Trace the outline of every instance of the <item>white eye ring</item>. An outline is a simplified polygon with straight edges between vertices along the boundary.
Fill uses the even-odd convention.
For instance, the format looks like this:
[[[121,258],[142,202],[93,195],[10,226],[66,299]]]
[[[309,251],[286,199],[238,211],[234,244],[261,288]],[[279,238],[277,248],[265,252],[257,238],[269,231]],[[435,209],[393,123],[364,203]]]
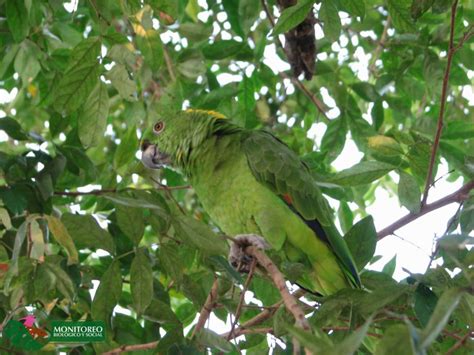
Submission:
[[[156,123],[155,124],[153,127],[153,132],[156,134],[158,134],[162,132],[165,127],[165,126],[164,122],[161,121]]]

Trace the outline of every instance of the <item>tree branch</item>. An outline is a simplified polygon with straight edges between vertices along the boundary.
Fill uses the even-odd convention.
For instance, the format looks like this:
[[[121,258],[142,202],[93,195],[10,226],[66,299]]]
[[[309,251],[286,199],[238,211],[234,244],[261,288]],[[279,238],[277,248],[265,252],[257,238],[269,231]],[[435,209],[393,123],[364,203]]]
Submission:
[[[301,309],[293,295],[291,294],[286,286],[286,281],[284,276],[268,256],[261,250],[254,246],[248,246],[245,250],[246,253],[254,257],[258,262],[267,272],[280,293],[286,308],[292,314],[296,321],[295,326],[307,331],[311,330],[309,324],[302,309]],[[300,352],[300,343],[295,339],[293,339],[294,348],[292,353],[299,354]],[[304,353],[310,354],[306,348]]]
[[[442,198],[430,204],[423,205],[418,213],[410,213],[401,218],[387,227],[383,229],[377,233],[378,241],[385,237],[392,234],[398,229],[408,224],[422,216],[430,212],[455,202],[461,202],[467,199],[470,190],[474,189],[474,180],[462,186],[459,190],[458,190],[453,193]]]
[[[391,24],[391,18],[389,15],[386,20],[386,21],[382,34],[375,50],[368,69],[370,73],[374,73],[375,71],[376,62],[379,58],[381,54],[385,44],[388,34],[388,29],[390,28]]]
[[[113,188],[109,189],[93,190],[88,192],[70,191],[55,191],[53,195],[60,196],[67,196],[74,197],[92,195],[96,195],[96,196],[105,194],[110,193],[114,193],[131,190],[127,188],[123,189],[119,189]],[[178,190],[189,189],[192,187],[188,185],[178,186],[169,186],[163,185],[155,188],[155,189],[160,190]]]
[[[246,253],[256,258],[258,262],[268,273],[281,295],[284,303],[287,309],[294,317],[298,326],[306,330],[310,329],[309,325],[305,317],[305,314],[298,304],[295,297],[290,293],[286,285],[286,281],[284,276],[270,258],[261,250],[254,246],[250,246],[245,249]]]
[[[453,57],[457,48],[454,47],[454,33],[456,14],[458,0],[455,0],[452,5],[451,10],[451,17],[449,41],[449,47],[447,57],[447,62],[443,80],[441,97],[440,102],[440,108],[438,118],[437,128],[431,152],[429,166],[423,195],[421,203],[422,208],[426,204],[430,187],[432,186],[433,178],[433,172],[443,127],[444,115],[445,110],[451,66]]]
[[[283,303],[283,300],[282,300],[266,308],[260,313],[256,315],[256,316],[241,324],[239,328],[235,331],[231,339],[235,338],[243,334],[237,334],[245,329],[261,324],[273,316],[278,309]],[[297,299],[303,295],[306,291],[299,289],[291,295]],[[230,332],[228,332],[221,335],[222,337],[227,338]]]
[[[462,347],[467,341],[469,338],[474,336],[474,332],[468,331],[465,335],[456,342],[451,348],[447,350],[446,355],[453,354],[455,353],[455,351]]]
[[[201,311],[199,316],[198,321],[192,333],[191,338],[193,338],[204,326],[207,320],[208,319],[217,299],[218,284],[218,280],[219,279],[215,278],[209,294]]]
[[[158,345],[159,341],[155,341],[153,342],[141,344],[127,345],[123,345],[117,348],[104,353],[102,354],[105,355],[109,355],[118,354],[124,352],[138,351],[141,350],[153,349]]]
[[[235,327],[239,319],[244,301],[245,295],[246,292],[252,279],[256,266],[256,259],[253,259],[250,268],[248,275],[243,287],[239,301],[239,303],[236,309],[235,314],[235,318],[233,322],[232,321],[231,329],[230,331],[227,339],[230,340],[232,336],[235,329]]]

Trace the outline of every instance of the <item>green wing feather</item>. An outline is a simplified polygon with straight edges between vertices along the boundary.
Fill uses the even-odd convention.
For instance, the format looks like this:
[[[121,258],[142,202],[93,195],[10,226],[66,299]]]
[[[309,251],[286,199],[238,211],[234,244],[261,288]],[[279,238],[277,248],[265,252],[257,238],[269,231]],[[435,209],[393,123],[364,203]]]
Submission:
[[[331,217],[332,213],[327,203],[308,168],[295,152],[288,148],[285,144],[270,133],[265,131],[249,131],[243,141],[243,149],[246,155],[249,166],[253,174],[259,182],[264,184],[278,195],[288,195],[291,199],[296,210],[306,221],[317,220],[321,224],[331,247],[348,278],[355,287],[360,286],[360,281],[356,265],[346,244],[335,227]]]

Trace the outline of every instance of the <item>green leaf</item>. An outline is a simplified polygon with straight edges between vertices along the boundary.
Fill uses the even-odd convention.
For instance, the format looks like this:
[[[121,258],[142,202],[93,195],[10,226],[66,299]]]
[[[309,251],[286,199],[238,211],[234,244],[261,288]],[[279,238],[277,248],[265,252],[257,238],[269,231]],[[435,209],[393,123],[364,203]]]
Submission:
[[[252,58],[252,51],[246,42],[241,42],[233,40],[219,40],[211,44],[207,44],[202,48],[202,52],[205,58],[212,60],[219,60],[230,57],[237,56],[250,59]]]
[[[19,123],[14,119],[9,117],[2,117],[4,118],[0,118],[0,130],[2,130],[6,133],[12,138],[18,140],[28,140],[29,138],[27,134],[23,129]]]
[[[38,260],[42,260],[44,256],[45,248],[45,244],[44,240],[43,233],[37,221],[35,220],[30,222],[29,229],[30,251],[30,258]]]
[[[363,0],[338,0],[338,2],[340,9],[348,13],[353,16],[357,16],[361,18],[363,20],[365,16],[365,1]]]
[[[159,34],[156,30],[152,29],[146,30],[141,26],[139,31],[136,26],[135,31],[137,34],[136,41],[138,48],[142,53],[145,62],[149,65],[153,72],[158,71],[164,62],[163,45],[160,38]]]
[[[54,216],[46,215],[45,217],[47,221],[49,228],[53,235],[55,239],[60,245],[64,247],[68,255],[68,264],[73,264],[78,263],[79,259],[77,250],[73,240],[71,236],[68,232],[61,220]]]
[[[78,119],[78,132],[80,140],[84,147],[97,146],[104,138],[104,134],[106,126],[109,107],[109,99],[106,86],[103,82],[99,82],[98,84],[90,94]]]
[[[390,137],[382,135],[375,135],[368,138],[368,145],[369,149],[375,153],[375,155],[381,155],[387,157],[395,157],[400,156],[404,153],[399,143],[394,139]]]
[[[255,127],[257,123],[255,117],[255,113],[256,101],[254,96],[255,90],[254,79],[250,78],[243,74],[242,82],[241,80],[239,87],[238,101],[239,105],[239,109],[243,118],[243,122],[245,127],[250,128]]]
[[[15,44],[14,44],[12,45],[11,45],[3,56],[2,60],[0,64],[0,80],[4,79],[4,77],[11,65],[14,60],[19,49],[19,45]]]
[[[441,138],[446,140],[465,139],[469,139],[474,138],[474,126],[472,122],[461,120],[452,121],[448,122],[447,126],[443,129]]]
[[[72,238],[77,248],[103,249],[110,253],[114,253],[114,243],[112,237],[108,232],[101,228],[95,219],[90,215],[79,215],[68,213],[64,213],[61,218],[61,220]]]
[[[161,196],[148,193],[144,191],[140,194],[136,191],[131,190],[134,197],[127,196],[122,193],[110,194],[105,194],[101,196],[113,202],[127,207],[131,207],[151,209],[157,212],[161,217],[165,218],[169,216],[169,210],[166,204],[162,198],[160,199]]]
[[[427,286],[420,282],[417,287],[415,292],[414,299],[414,311],[416,316],[420,322],[422,326],[426,326],[429,320],[432,315],[437,303],[438,298]]]
[[[110,326],[110,320],[112,313],[120,298],[122,291],[122,277],[118,261],[113,261],[102,277],[91,306],[91,314],[93,319],[104,321]]]
[[[119,93],[121,97],[127,100],[131,101],[135,101],[135,96],[137,89],[135,81],[131,80],[128,72],[124,64],[116,64],[106,75],[108,79],[112,82],[112,84]]]
[[[221,352],[228,353],[235,350],[234,346],[227,340],[214,332],[208,329],[201,329],[196,335],[196,341],[200,343],[201,345],[212,349],[216,349]]]
[[[383,100],[379,99],[375,101],[371,111],[371,115],[373,122],[375,130],[379,130],[384,122],[384,115]]]
[[[28,34],[29,30],[28,15],[27,10],[25,6],[25,2],[22,0],[7,0],[5,8],[6,12],[6,19],[7,23],[12,35],[13,39],[18,43],[22,41]]]
[[[366,184],[376,180],[392,171],[396,167],[389,164],[373,161],[365,161],[357,164],[336,174],[330,181],[336,184],[344,186],[354,186]]]
[[[285,9],[281,14],[273,30],[272,34],[275,36],[279,34],[285,33],[300,24],[308,15],[309,11],[312,11],[314,0],[299,0],[296,5],[291,6]]]
[[[341,29],[341,24],[340,19],[337,8],[333,0],[326,0],[322,2],[319,14],[320,19],[323,21],[323,30],[325,35],[329,40],[333,42],[338,40],[340,35]]]
[[[423,15],[424,13],[430,9],[434,2],[434,0],[413,0],[411,6],[411,14],[412,18],[416,20],[417,19]]]
[[[366,82],[357,82],[359,83],[352,84],[351,87],[361,98],[368,102],[372,102],[376,101],[379,97],[379,95],[376,90],[374,85],[370,84]]]
[[[420,205],[421,197],[421,191],[417,181],[413,176],[406,173],[399,171],[400,177],[398,188],[398,194],[401,205],[405,206],[410,212],[415,213],[419,212],[421,204]]]
[[[324,352],[326,354],[336,355],[345,354],[355,354],[359,348],[365,337],[373,318],[372,316],[367,319],[365,323],[356,330],[350,332],[348,336],[344,338],[341,342],[337,344],[332,348]]]
[[[396,255],[394,255],[384,266],[382,270],[382,272],[388,275],[393,276],[396,266]]]
[[[130,272],[130,285],[134,308],[137,314],[141,315],[150,304],[153,297],[153,281],[152,268],[149,260],[143,249],[139,249],[136,253],[131,265]]]
[[[414,355],[418,353],[415,350],[415,345],[409,329],[406,324],[397,324],[389,327],[386,331],[383,338],[376,346],[375,355],[390,355],[395,354]]]
[[[136,152],[139,147],[139,143],[137,135],[135,126],[131,126],[127,131],[123,137],[121,141],[115,152],[113,164],[115,169],[117,169],[132,161],[135,157]]]
[[[466,234],[466,235],[470,233],[474,228],[474,197],[471,197],[471,198],[464,202],[461,212],[459,220],[461,228],[462,233]]]
[[[330,120],[328,124],[327,123],[327,128],[321,142],[321,152],[327,152],[327,156],[330,162],[336,159],[342,151],[344,147],[346,139],[347,130],[347,126],[342,115],[341,117]]]
[[[433,6],[432,11],[433,9],[433,13],[439,13],[437,14],[445,13],[449,10],[452,4],[452,0],[434,0]]]
[[[101,43],[100,38],[96,37],[91,37],[79,43],[72,51],[68,66],[63,76],[56,87],[55,92],[55,99],[54,104],[56,109],[60,112],[64,111],[70,113],[77,110],[86,100],[98,82],[100,70],[100,66],[98,61],[98,57],[100,53]]]
[[[409,161],[412,172],[423,181],[426,179],[426,175],[428,171],[429,164],[431,151],[430,146],[426,141],[420,140],[413,144],[410,149],[407,156]],[[420,137],[415,137],[416,140]]]
[[[201,222],[189,217],[179,215],[172,220],[173,225],[179,238],[188,243],[195,246],[208,255],[226,255],[227,253],[228,247],[225,241],[210,230],[208,226]]]
[[[376,232],[372,216],[368,216],[363,219],[354,225],[344,237],[344,239],[353,257],[358,269],[361,270],[367,265],[374,255],[377,241],[377,232]]]
[[[178,246],[168,243],[160,244],[159,251],[159,256],[160,264],[171,278],[174,280],[179,281],[182,277],[184,270],[178,251]]]
[[[392,280],[390,281],[391,283],[384,281],[380,279],[375,281],[381,287],[376,288],[370,293],[366,293],[365,296],[355,300],[354,305],[355,310],[365,315],[369,315],[382,308],[389,304],[394,302],[409,292],[413,292],[410,286],[397,284]],[[364,272],[362,275],[366,274]]]
[[[55,279],[56,287],[60,293],[61,293],[67,298],[71,301],[74,299],[75,293],[75,289],[72,281],[68,274],[57,264],[48,261],[44,263],[44,267],[45,267],[54,275]]]
[[[169,305],[157,299],[152,299],[149,306],[148,306],[143,315],[143,317],[151,321],[156,322],[172,325],[174,327],[180,327],[181,324],[175,313],[174,313]]]
[[[184,58],[176,67],[180,74],[186,78],[195,80],[197,78],[201,75],[204,75],[206,72],[206,67],[202,55],[197,52],[192,52],[192,54]]]
[[[36,48],[34,43],[28,40],[24,40],[21,44],[14,61],[14,69],[19,75],[22,80],[23,87],[27,86],[30,82],[34,80],[41,69],[38,57],[41,52]]]
[[[431,317],[426,326],[422,331],[420,337],[420,348],[426,349],[436,338],[446,325],[452,313],[457,306],[463,294],[462,290],[455,288],[450,288],[443,293],[439,299]]]
[[[411,17],[411,0],[387,0],[387,4],[388,10],[392,19],[392,21],[396,29],[402,32],[412,32],[416,30]]]
[[[26,238],[28,223],[29,225],[28,221],[24,221],[19,227],[15,235],[14,244],[11,258],[10,263],[10,267],[8,271],[9,274],[7,278],[11,280],[11,276],[18,274],[18,261],[23,244]],[[5,291],[8,291],[9,282],[5,281]]]
[[[328,336],[324,333],[318,330],[314,330],[314,335],[308,332],[303,330],[303,329],[288,325],[287,328],[288,333],[292,336],[304,347],[308,349],[311,353],[318,354],[325,354],[332,345],[332,343]]]
[[[140,242],[143,236],[145,228],[143,214],[143,210],[138,208],[134,208],[129,206],[125,206],[117,203],[115,208],[116,214],[117,222],[120,228],[132,241],[137,247]]]
[[[223,7],[227,14],[229,23],[230,23],[231,27],[236,34],[243,38],[245,38],[244,33],[241,26],[239,14],[239,1],[231,0],[223,0],[222,3]]]
[[[9,215],[7,210],[4,208],[0,208],[0,221],[6,229],[10,229],[12,228],[11,219]]]

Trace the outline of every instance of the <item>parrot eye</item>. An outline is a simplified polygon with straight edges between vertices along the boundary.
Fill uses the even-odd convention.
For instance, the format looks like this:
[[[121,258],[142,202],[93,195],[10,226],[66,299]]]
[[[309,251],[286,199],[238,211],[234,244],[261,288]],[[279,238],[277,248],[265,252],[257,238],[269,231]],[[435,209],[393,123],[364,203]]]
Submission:
[[[165,125],[164,126],[164,122],[160,121],[161,122],[158,122],[154,125],[153,130],[155,134],[159,134],[163,130]]]

